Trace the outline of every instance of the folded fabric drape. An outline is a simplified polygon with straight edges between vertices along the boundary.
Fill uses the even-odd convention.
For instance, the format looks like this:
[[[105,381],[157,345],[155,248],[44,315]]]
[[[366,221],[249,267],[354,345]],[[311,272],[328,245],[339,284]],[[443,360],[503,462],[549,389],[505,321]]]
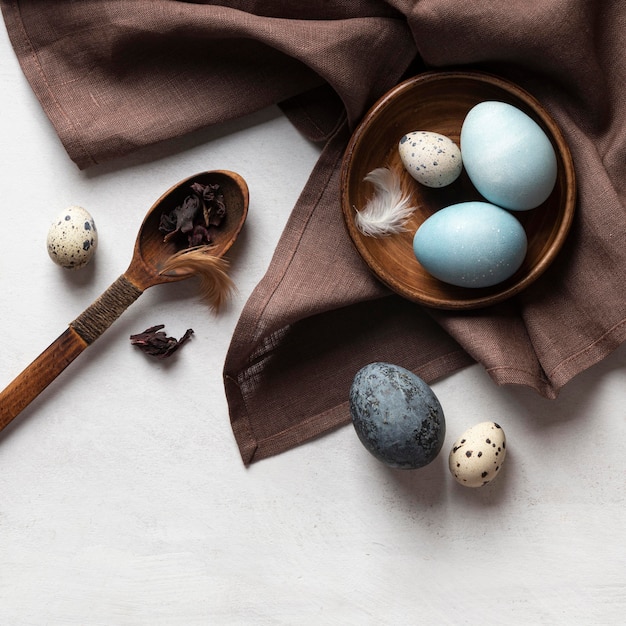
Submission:
[[[429,382],[473,362],[480,362],[497,384],[525,384],[550,399],[578,373],[602,359],[626,339],[626,6],[619,0],[475,1],[463,4],[452,0],[351,0],[188,2],[173,0],[0,0],[6,26],[21,66],[71,158],[82,168],[167,138],[187,133],[277,103],[308,138],[324,143],[324,150],[290,217],[267,272],[244,307],[225,362],[224,379],[233,430],[245,464],[291,448],[349,420],[346,395],[355,372],[366,363],[383,359],[411,369]],[[557,260],[533,286],[505,304],[468,312],[428,310],[392,294],[373,277],[352,246],[342,221],[339,199],[340,162],[352,129],[374,101],[402,78],[425,69],[477,68],[509,78],[533,94],[555,118],[569,143],[577,172],[579,201],[573,230]]]

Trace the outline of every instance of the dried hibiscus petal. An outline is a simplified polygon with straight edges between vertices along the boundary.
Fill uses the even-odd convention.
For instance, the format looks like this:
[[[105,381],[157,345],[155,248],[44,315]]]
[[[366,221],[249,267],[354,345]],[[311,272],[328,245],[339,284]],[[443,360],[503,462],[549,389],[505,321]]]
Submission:
[[[219,226],[226,214],[226,208],[222,203],[221,205],[217,205],[212,209],[208,218],[208,224],[212,226]]]
[[[211,214],[221,212],[223,217],[225,213],[225,207],[223,194],[219,185],[217,184],[211,184],[203,185],[200,183],[193,183],[190,188],[201,198],[204,205],[204,214],[206,225],[208,225]]]
[[[187,247],[193,247],[211,244],[212,240],[210,231],[220,226],[226,215],[226,209],[223,193],[219,184],[203,184],[196,182],[190,185],[192,194],[186,197],[182,203],[171,211],[161,214],[159,226],[159,231],[165,235],[164,240],[169,241],[179,234],[187,235]]]
[[[172,337],[168,337],[165,332],[161,332],[165,325],[161,324],[150,327],[141,333],[135,334],[130,336],[131,343],[139,348],[145,353],[151,356],[161,359],[169,357],[185,343],[190,338],[194,331],[189,328],[182,337],[178,340]]]
[[[200,198],[196,195],[190,195],[185,198],[182,204],[176,207],[171,213],[162,215],[160,222],[159,230],[165,234],[165,240],[167,241],[173,237],[177,232],[186,233],[193,231],[197,215],[201,212],[202,202]]]
[[[202,224],[197,224],[194,228],[192,232],[188,234],[188,247],[195,247],[203,245],[207,245],[211,243],[211,235],[208,229]]]

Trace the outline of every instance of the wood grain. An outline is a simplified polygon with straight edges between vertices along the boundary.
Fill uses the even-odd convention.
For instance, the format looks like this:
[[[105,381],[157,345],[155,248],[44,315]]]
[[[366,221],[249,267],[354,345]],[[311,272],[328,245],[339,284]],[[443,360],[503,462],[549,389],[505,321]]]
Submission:
[[[150,286],[182,280],[192,275],[184,272],[161,274],[164,264],[178,249],[173,242],[164,242],[164,236],[159,230],[161,215],[174,209],[190,194],[190,182],[219,184],[227,207],[227,215],[212,244],[212,256],[223,256],[230,248],[241,231],[247,216],[249,197],[248,187],[243,178],[234,172],[217,170],[202,173],[186,178],[163,194],[153,205],[147,214],[138,233],[131,262],[126,272],[105,291],[103,295],[85,310],[57,339],[0,393],[0,431],[4,428],[33,400],[89,345],[96,339]]]
[[[341,188],[342,210],[350,236],[363,259],[378,278],[394,291],[410,300],[435,308],[450,309],[471,309],[491,305],[506,299],[526,288],[542,274],[561,249],[571,225],[576,204],[576,187],[574,167],[568,147],[558,127],[542,106],[529,94],[517,86],[497,77],[477,72],[429,72],[407,80],[390,91],[373,106],[353,134],[342,163]],[[400,138],[410,131],[425,130],[446,135],[458,144],[463,120],[473,106],[485,100],[496,100],[512,104],[526,113],[542,127],[553,144],[557,157],[557,183],[550,197],[539,208],[516,214],[524,227],[528,238],[528,251],[524,263],[509,280],[489,288],[474,289],[452,286],[429,275],[414,257],[412,244],[413,236],[422,222],[439,209],[458,202],[482,199],[464,172],[454,183],[443,189],[430,189],[418,184],[404,169],[397,149]],[[401,174],[403,187],[411,194],[416,210],[408,223],[408,232],[383,238],[366,237],[355,227],[354,212],[364,207],[374,188],[362,181],[368,173],[377,167],[391,167]]]

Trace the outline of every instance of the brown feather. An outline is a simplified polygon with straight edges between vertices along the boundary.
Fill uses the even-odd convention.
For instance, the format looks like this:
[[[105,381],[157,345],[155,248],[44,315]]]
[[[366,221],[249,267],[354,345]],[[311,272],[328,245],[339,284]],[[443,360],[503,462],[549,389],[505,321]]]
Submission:
[[[196,275],[200,280],[200,294],[216,312],[225,304],[234,289],[234,283],[227,273],[229,264],[226,259],[212,255],[210,246],[202,246],[195,248],[185,249],[175,254],[168,259],[160,273],[165,274],[172,272]]]

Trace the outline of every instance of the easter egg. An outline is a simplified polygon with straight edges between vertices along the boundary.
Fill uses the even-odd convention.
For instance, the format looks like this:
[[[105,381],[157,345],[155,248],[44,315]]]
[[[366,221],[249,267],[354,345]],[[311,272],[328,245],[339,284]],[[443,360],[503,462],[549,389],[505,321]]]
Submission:
[[[407,369],[388,363],[376,362],[367,365],[357,372],[350,389],[349,402],[351,418],[360,441],[370,453],[389,467],[404,469],[418,469],[432,462],[441,450],[445,436],[445,420],[443,411],[438,399],[427,383]]]
[[[476,105],[469,111],[462,124],[460,140],[464,166],[468,176],[479,193],[489,202],[510,210],[529,210],[537,207],[549,197],[555,185],[557,176],[557,163],[555,151],[550,140],[539,124],[518,108],[504,102],[486,101]]]
[[[434,188],[440,188],[448,185],[458,178],[462,170],[462,161],[460,149],[449,137],[431,131],[414,131],[402,136],[398,148],[401,160],[405,168],[414,179],[423,185]]]
[[[417,230],[413,240],[413,249],[416,258],[426,271],[440,280],[453,285],[471,288],[489,287],[504,281],[515,273],[524,260],[527,249],[527,239],[523,226],[512,214],[492,204],[478,201],[469,201],[448,206],[438,211],[425,220]]]
[[[481,422],[465,431],[454,444],[449,455],[449,469],[457,482],[468,487],[481,487],[492,481],[499,473],[506,456],[506,437],[501,427],[496,422]]]
[[[70,206],[58,215],[50,226],[47,237],[47,248],[49,256],[56,264],[68,269],[78,269],[84,267],[92,258],[95,253],[98,241],[98,233],[92,216],[83,208],[79,206]]]

